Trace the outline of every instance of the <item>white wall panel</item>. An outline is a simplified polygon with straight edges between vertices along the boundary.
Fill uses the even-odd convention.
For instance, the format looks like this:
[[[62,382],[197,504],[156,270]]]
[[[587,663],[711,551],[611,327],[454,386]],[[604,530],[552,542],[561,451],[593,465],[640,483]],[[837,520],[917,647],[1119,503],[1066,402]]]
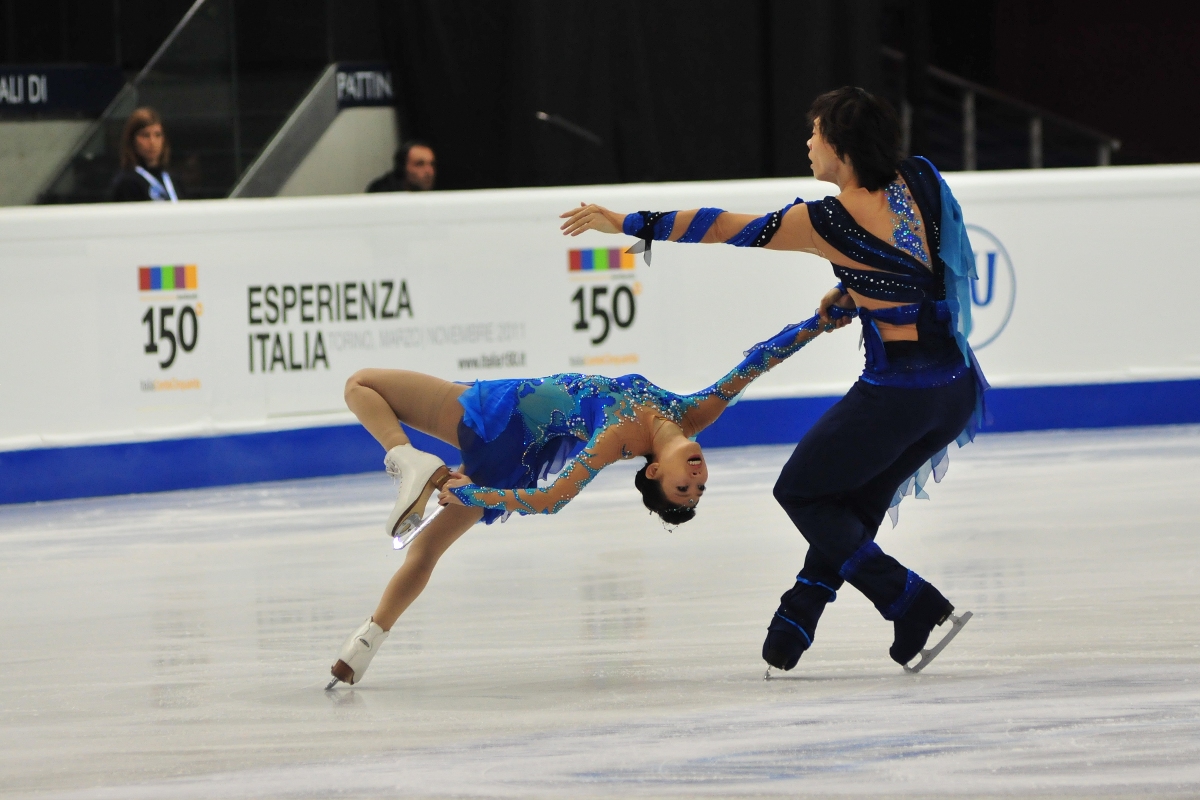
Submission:
[[[344,380],[365,366],[409,368],[461,381],[570,371],[639,372],[672,390],[689,391],[706,385],[739,360],[742,349],[811,314],[818,299],[834,281],[827,263],[809,255],[657,242],[653,266],[606,273],[569,271],[570,249],[628,247],[629,238],[590,234],[568,240],[559,235],[557,214],[585,199],[626,211],[711,205],[765,213],[799,196],[819,199],[834,188],[808,179],[361,196],[7,209],[0,213],[0,449],[275,429],[350,420],[340,397]],[[1010,258],[1016,287],[1010,315],[1004,314],[1012,287],[999,254],[992,303],[976,311],[990,341],[978,355],[994,386],[1024,386],[1200,377],[1200,338],[1195,331],[1200,280],[1192,255],[1200,242],[1200,167],[1162,167],[948,175],[969,222],[987,232],[974,238],[981,269],[998,242]],[[811,346],[751,389],[750,397],[829,395],[845,390],[861,369],[857,329],[848,329]],[[168,328],[176,335],[184,307],[194,311],[200,330],[193,349],[160,368],[170,344],[148,354],[147,310],[158,323],[163,308],[173,310]],[[631,294],[636,306],[630,322],[599,341],[600,319],[577,331],[579,290],[588,304],[595,288],[606,311],[619,290],[623,321]],[[293,286],[298,296],[286,322],[250,322],[251,288]],[[195,264],[198,285],[194,290],[141,291],[139,267]],[[375,318],[347,319],[346,283],[377,287]],[[318,310],[320,285],[343,299]],[[387,318],[379,307],[385,280],[393,284]],[[299,292],[313,301],[301,319]],[[314,358],[319,336],[326,357]],[[403,285],[408,306],[397,303]]]

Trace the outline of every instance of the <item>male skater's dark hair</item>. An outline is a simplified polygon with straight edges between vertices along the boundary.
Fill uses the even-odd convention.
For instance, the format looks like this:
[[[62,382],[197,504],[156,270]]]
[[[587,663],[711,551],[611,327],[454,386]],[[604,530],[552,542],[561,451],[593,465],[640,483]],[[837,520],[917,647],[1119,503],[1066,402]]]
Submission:
[[[819,118],[821,136],[830,144],[839,158],[848,158],[861,186],[869,191],[877,191],[895,180],[901,158],[901,129],[899,120],[891,104],[861,88],[847,86],[820,95],[814,100],[807,117],[810,126]]]
[[[644,505],[649,510],[658,514],[665,523],[673,525],[680,525],[694,518],[696,511],[692,508],[679,506],[669,501],[663,489],[660,481],[651,479],[646,476],[646,470],[651,461],[647,456],[647,463],[635,475],[635,486],[642,495]]]

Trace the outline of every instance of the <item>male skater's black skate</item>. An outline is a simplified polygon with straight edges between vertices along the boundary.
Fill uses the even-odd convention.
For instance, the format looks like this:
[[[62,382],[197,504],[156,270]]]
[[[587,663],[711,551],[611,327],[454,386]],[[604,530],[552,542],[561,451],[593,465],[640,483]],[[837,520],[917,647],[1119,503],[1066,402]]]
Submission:
[[[768,633],[762,648],[762,657],[769,665],[785,671],[792,669],[797,663],[803,652],[812,645],[817,623],[826,605],[836,599],[836,590],[823,582],[807,579],[801,572],[795,585],[781,596],[781,603],[768,628]]]
[[[894,641],[889,651],[890,657],[910,673],[918,673],[943,650],[972,616],[970,610],[958,616],[953,615],[954,607],[933,585],[925,582],[905,614],[894,620]],[[924,649],[934,627],[942,625],[948,618],[952,623],[952,627],[947,633],[933,648]],[[922,660],[912,666],[908,665],[919,654]]]

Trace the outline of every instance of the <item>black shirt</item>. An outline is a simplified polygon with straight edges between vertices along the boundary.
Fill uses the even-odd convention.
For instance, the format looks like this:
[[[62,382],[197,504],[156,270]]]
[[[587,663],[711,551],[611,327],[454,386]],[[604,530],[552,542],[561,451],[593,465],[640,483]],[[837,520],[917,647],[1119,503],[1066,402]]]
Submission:
[[[114,202],[145,201],[151,200],[150,193],[150,183],[141,175],[132,169],[118,171],[109,188],[109,200]],[[148,168],[144,168],[161,182],[164,171],[160,168]],[[179,187],[175,185],[176,194],[179,195]]]
[[[411,189],[403,178],[397,176],[396,172],[392,171],[372,181],[367,188],[367,193],[407,191],[411,191]]]

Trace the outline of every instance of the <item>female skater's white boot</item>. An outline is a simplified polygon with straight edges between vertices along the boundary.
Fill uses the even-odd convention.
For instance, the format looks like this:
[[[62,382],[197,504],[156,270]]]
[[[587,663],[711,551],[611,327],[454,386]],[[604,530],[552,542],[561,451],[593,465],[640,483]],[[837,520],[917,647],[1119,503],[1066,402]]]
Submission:
[[[372,618],[368,618],[347,640],[339,652],[338,659],[331,669],[331,675],[336,679],[326,688],[331,688],[338,680],[351,685],[360,681],[379,647],[389,635],[389,631],[385,631],[374,622]]]
[[[399,480],[398,497],[386,524],[386,532],[393,537],[401,535],[420,524],[425,507],[433,492],[440,490],[450,476],[450,471],[439,457],[418,450],[409,443],[390,448],[384,461],[388,473]]]

